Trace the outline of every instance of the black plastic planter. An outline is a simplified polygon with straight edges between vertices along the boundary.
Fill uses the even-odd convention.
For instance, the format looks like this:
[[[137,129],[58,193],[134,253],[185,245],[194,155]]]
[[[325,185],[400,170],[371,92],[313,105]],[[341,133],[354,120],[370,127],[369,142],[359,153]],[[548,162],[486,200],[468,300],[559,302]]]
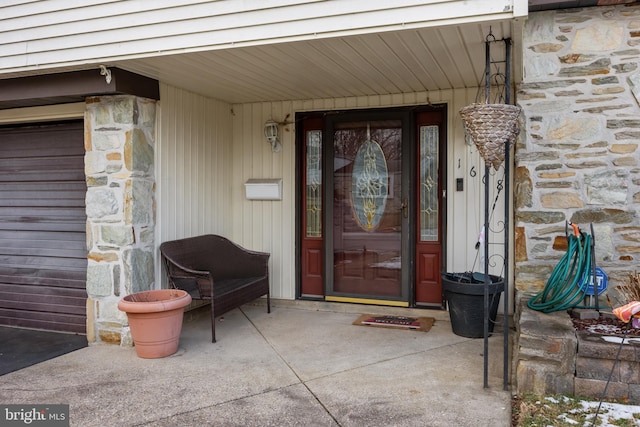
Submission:
[[[484,274],[466,272],[464,273],[442,273],[442,280],[443,289],[448,305],[453,332],[457,335],[470,338],[479,338],[484,337]],[[489,334],[493,332],[501,294],[504,289],[504,281],[502,277],[490,275],[489,294]]]

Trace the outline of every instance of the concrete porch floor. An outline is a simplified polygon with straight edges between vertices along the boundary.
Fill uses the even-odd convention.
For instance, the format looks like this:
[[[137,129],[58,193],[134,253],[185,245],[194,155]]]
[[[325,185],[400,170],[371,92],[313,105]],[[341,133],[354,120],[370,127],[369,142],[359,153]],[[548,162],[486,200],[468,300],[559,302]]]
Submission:
[[[274,300],[271,315],[261,303],[246,305],[216,320],[217,343],[211,344],[208,309],[200,309],[201,315],[188,314],[185,318],[179,349],[175,355],[160,359],[140,359],[134,349],[107,345],[91,346],[3,376],[0,386],[0,402],[4,404],[69,404],[71,426],[354,426],[511,426],[511,393],[502,388],[503,336],[500,327],[489,340],[489,389],[483,389],[483,339],[469,339],[453,334],[447,312],[345,304]],[[351,323],[363,313],[435,316],[436,321],[429,333],[356,326]]]

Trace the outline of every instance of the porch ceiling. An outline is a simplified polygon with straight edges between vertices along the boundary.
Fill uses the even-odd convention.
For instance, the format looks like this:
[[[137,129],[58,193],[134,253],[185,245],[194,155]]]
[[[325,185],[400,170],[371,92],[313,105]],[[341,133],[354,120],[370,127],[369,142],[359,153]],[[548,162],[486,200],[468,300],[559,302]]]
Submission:
[[[514,42],[514,80],[518,80],[520,73],[519,47],[521,22],[517,21],[496,21],[345,37],[295,42],[119,61],[108,64],[157,79],[163,82],[230,103],[242,103],[287,100],[366,96],[443,90],[455,88],[476,88],[482,80],[485,64],[484,40],[490,32],[498,40],[511,37]],[[492,49],[492,54],[504,57],[501,49]]]

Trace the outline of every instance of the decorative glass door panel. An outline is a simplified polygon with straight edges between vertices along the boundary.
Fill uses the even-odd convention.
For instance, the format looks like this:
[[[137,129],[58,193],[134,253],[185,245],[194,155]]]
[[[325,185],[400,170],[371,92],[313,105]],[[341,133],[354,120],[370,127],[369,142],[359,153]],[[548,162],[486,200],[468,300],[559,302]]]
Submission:
[[[318,119],[308,119],[303,122],[302,132],[304,144],[302,163],[302,207],[302,229],[300,245],[301,249],[300,263],[301,273],[301,296],[309,298],[324,298],[323,265],[323,231],[322,227],[323,213],[323,184],[322,131],[323,121]]]
[[[322,132],[319,130],[311,130],[306,132],[305,136],[306,142],[306,174],[305,178],[306,186],[306,222],[305,237],[310,238],[318,238],[322,237],[322,145],[321,136]]]
[[[443,115],[435,113],[422,113],[417,115],[417,185],[416,216],[417,220],[416,229],[416,273],[415,296],[417,305],[442,306],[442,291],[440,274],[443,268],[442,261],[442,230],[441,194],[443,194],[440,177],[442,176],[441,163],[442,154],[440,148],[442,144],[442,137],[441,130]]]
[[[402,199],[402,120],[369,121],[336,123],[332,134],[333,154],[333,270],[332,293],[356,297],[380,299],[398,299],[403,297],[402,276],[402,232],[403,214],[406,215],[406,206]]]
[[[420,198],[419,202],[420,210],[419,220],[420,238],[420,242],[431,242],[439,240],[438,189],[438,165],[439,155],[438,151],[439,137],[438,133],[440,129],[435,125],[429,126],[420,126],[419,140],[420,162],[419,174]]]

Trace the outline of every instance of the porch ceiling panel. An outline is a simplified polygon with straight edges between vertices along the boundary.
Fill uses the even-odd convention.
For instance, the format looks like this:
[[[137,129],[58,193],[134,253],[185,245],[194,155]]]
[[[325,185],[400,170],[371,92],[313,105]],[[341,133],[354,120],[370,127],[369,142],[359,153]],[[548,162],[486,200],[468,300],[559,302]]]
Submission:
[[[458,88],[475,88],[481,82],[485,64],[485,39],[490,32],[498,40],[511,37],[518,41],[519,21],[504,20],[498,21],[436,27],[284,43],[118,61],[108,64],[157,79],[172,85],[231,103],[243,103],[286,100],[368,96],[443,90]],[[513,51],[515,57],[519,51],[517,44]]]

